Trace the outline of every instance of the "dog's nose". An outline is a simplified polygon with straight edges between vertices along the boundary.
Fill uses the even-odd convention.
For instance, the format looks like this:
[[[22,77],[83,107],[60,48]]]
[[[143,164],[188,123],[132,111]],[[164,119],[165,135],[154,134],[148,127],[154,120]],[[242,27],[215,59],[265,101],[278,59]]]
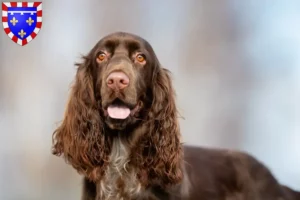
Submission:
[[[114,90],[120,90],[126,88],[129,84],[129,79],[127,75],[125,73],[121,72],[112,72],[107,78],[106,82],[108,87],[109,87]]]

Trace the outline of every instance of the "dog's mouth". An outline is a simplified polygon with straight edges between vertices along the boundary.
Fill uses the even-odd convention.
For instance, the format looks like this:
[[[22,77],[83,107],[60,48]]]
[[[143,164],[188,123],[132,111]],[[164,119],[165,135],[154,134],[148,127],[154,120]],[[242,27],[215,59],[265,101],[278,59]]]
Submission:
[[[105,115],[106,115],[113,119],[117,119],[122,120],[126,119],[131,116],[135,116],[139,110],[141,106],[141,103],[139,102],[135,105],[130,104],[126,103],[119,99],[117,99],[112,102],[112,103],[108,105],[107,109],[105,109]]]

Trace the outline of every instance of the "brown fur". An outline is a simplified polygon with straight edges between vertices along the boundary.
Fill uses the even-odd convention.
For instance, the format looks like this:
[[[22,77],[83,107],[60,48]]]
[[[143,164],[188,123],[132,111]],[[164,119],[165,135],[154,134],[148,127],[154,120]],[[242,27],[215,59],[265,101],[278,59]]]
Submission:
[[[64,155],[65,160],[69,163],[80,173],[92,180],[98,180],[103,175],[110,151],[111,145],[111,139],[104,134],[103,125],[103,121],[99,115],[97,99],[95,97],[93,84],[90,66],[92,62],[90,57],[86,57],[84,63],[78,65],[78,71],[76,77],[75,83],[72,89],[70,99],[68,103],[67,108],[63,122],[59,128],[54,132],[53,139],[54,147],[52,152],[56,155]]]
[[[63,156],[65,160],[84,176],[83,200],[117,199],[130,200],[158,199],[223,200],[300,200],[298,193],[285,186],[281,186],[266,167],[248,154],[233,151],[188,147],[183,148],[180,141],[180,132],[175,101],[175,95],[169,71],[162,68],[150,44],[142,38],[131,34],[118,32],[107,36],[100,40],[78,66],[75,80],[62,124],[55,131],[53,135],[53,153],[58,156]],[[120,71],[128,76],[130,83],[127,87],[119,90],[113,89],[107,86],[106,82],[108,75],[116,71]],[[118,120],[108,117],[107,107],[117,101],[129,107],[131,111],[129,118]],[[146,58],[146,62],[137,62],[135,58],[141,52]],[[106,55],[104,60],[97,59],[102,52]]]
[[[182,151],[179,136],[179,128],[177,118],[177,111],[175,105],[174,94],[170,78],[166,70],[159,70],[156,74],[153,91],[154,91],[153,103],[150,110],[144,126],[148,127],[144,134],[140,137],[132,148],[131,160],[135,166],[138,166],[139,172],[138,171],[140,177],[142,172],[152,177],[147,182],[143,182],[144,186],[158,181],[163,185],[175,184],[180,182],[182,178],[182,174],[180,165],[182,158]]]

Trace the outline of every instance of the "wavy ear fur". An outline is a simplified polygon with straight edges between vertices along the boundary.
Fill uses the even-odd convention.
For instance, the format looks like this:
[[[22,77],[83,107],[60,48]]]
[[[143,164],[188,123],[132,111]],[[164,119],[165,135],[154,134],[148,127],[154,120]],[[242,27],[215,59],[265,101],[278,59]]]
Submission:
[[[140,170],[139,177],[144,184],[154,183],[163,186],[171,185],[179,183],[182,179],[183,174],[181,165],[182,163],[183,152],[180,140],[180,131],[177,116],[177,110],[175,102],[175,93],[172,86],[172,82],[170,78],[169,71],[158,66],[154,74],[152,91],[153,95],[153,102],[145,125],[146,127],[145,133],[140,137],[132,151],[133,153],[132,159]]]
[[[93,81],[91,70],[92,70],[92,56],[84,57],[84,62],[80,64],[76,64],[78,67],[75,82],[72,88],[68,104],[62,124],[53,132],[53,154],[58,156],[63,155],[66,161],[72,165],[78,172],[84,175],[91,180],[96,181],[101,177],[104,171],[104,168],[107,163],[108,157],[110,150],[110,142],[103,132],[103,121],[99,113],[98,104],[95,97]]]

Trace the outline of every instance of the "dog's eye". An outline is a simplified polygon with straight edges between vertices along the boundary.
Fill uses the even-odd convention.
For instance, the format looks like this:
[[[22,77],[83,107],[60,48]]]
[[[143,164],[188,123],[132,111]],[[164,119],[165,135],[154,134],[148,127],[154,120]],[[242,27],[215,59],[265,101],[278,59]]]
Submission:
[[[141,54],[139,54],[136,56],[136,60],[141,63],[143,63],[145,60],[145,56]]]
[[[100,53],[98,56],[97,60],[101,62],[101,61],[105,60],[106,56],[106,54],[104,53]]]

